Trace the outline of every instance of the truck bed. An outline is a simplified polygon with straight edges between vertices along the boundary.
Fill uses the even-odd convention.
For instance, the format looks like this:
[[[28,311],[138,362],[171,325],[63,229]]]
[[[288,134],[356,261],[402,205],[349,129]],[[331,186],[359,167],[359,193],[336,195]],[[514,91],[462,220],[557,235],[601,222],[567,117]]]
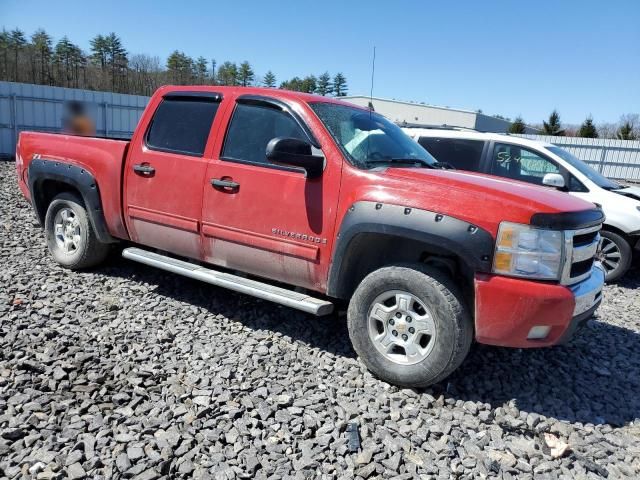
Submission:
[[[129,145],[129,140],[95,137],[90,137],[51,133],[29,132],[21,132],[16,149],[16,159],[19,185],[26,198],[31,199],[27,178],[28,166],[34,155],[45,160],[60,160],[83,168],[93,175],[100,187],[99,191],[108,230],[113,237],[124,239],[129,239],[122,216],[121,195],[122,189],[123,167]]]

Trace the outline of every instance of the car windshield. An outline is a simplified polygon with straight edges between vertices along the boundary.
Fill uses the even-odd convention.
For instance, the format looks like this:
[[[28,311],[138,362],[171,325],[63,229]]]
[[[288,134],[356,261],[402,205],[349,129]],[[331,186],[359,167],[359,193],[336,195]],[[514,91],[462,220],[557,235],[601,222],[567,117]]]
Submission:
[[[309,104],[321,120],[341,149],[355,166],[366,169],[385,164],[396,164],[404,166],[423,166],[435,168],[438,162],[422,147],[405,134],[400,128],[379,114],[348,106],[322,102],[314,102]]]
[[[621,185],[607,178],[592,168],[587,164],[569,152],[557,146],[544,147],[552,153],[560,157],[583,174],[590,180],[603,189],[614,190],[622,188]]]

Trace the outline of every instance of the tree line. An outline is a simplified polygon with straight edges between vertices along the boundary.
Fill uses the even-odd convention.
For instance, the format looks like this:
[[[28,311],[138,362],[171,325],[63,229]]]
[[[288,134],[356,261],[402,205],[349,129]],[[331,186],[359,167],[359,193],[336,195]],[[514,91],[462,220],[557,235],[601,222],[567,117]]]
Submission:
[[[559,136],[567,136],[587,138],[614,138],[624,140],[633,140],[640,139],[640,115],[636,114],[626,114],[622,116],[617,124],[605,123],[596,126],[593,119],[590,115],[578,126],[564,126],[561,121],[560,116],[557,110],[553,110],[547,120],[543,121],[542,125],[536,127],[540,129],[542,135]],[[510,133],[525,133],[526,125],[523,120],[519,115],[511,125],[508,131]]]
[[[276,87],[322,95],[345,96],[348,91],[347,80],[344,74],[338,73],[332,76],[327,71],[319,75],[296,76],[278,83],[275,74],[270,70],[261,77],[256,74],[252,65],[247,61],[239,63],[226,61],[218,65],[215,59],[201,56],[194,58],[178,50],[171,53],[164,64],[159,57],[145,54],[132,54],[128,52],[119,36],[114,33],[96,35],[90,42],[90,52],[84,51],[65,36],[56,42],[45,30],[39,29],[29,37],[20,28],[7,31],[4,27],[0,35],[0,80],[142,95],[150,96],[159,86],[166,84],[186,85],[184,84]]]
[[[96,35],[90,42],[90,52],[84,51],[65,36],[56,42],[45,30],[39,29],[29,36],[19,29],[7,31],[4,27],[0,33],[0,80],[151,96],[159,86],[166,84],[186,84],[248,86],[252,85],[286,89],[322,95],[345,96],[348,91],[347,80],[343,73],[298,76],[278,82],[275,74],[270,70],[260,77],[247,60],[240,63],[225,61],[219,65],[214,58],[208,59],[202,56],[194,58],[178,50],[173,51],[164,63],[156,56],[129,53],[118,35],[114,33]],[[615,138],[632,140],[640,138],[640,115],[627,113],[617,124],[603,123],[596,126],[591,115],[579,126],[562,125],[559,114],[555,109],[541,125],[533,125],[547,135],[562,135],[592,138]],[[510,126],[509,133],[525,133],[526,124],[519,115]],[[493,117],[512,121],[499,114]]]

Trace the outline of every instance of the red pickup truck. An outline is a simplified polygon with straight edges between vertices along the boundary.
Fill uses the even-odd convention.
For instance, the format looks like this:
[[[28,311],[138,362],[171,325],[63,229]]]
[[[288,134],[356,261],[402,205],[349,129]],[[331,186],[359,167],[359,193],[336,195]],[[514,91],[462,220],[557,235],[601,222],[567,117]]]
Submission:
[[[19,185],[43,225],[49,249],[56,262],[71,269],[92,267],[104,260],[112,244],[125,243],[123,257],[318,315],[330,314],[335,305],[348,303],[347,322],[353,346],[367,367],[380,378],[399,385],[421,387],[442,380],[462,363],[474,338],[481,343],[514,347],[546,347],[566,341],[600,304],[604,273],[595,259],[603,213],[591,203],[548,189],[489,176],[445,170],[427,152],[381,115],[329,98],[273,89],[193,86],[167,86],[156,91],[130,141],[29,132],[20,134],[16,157]]]

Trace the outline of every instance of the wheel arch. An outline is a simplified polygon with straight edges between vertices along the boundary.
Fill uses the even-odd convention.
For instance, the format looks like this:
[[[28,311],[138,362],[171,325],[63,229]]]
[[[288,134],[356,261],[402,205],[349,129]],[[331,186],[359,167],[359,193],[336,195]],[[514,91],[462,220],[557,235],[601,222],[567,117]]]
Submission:
[[[602,226],[602,230],[604,231],[608,231],[619,235],[625,239],[629,244],[630,242],[630,237],[628,233],[616,226],[609,224],[605,222]]]
[[[55,196],[63,192],[72,192],[78,194],[84,202],[91,225],[98,239],[104,243],[113,243],[118,241],[112,237],[107,228],[102,207],[98,184],[94,176],[87,170],[81,167],[67,163],[53,160],[41,159],[35,159],[29,164],[28,175],[28,184],[34,209],[40,224],[44,226],[44,221],[48,207]]]
[[[465,279],[472,293],[473,274],[478,271],[487,272],[491,269],[494,241],[490,233],[472,224],[440,213],[394,205],[363,201],[352,205],[343,220],[332,259],[327,287],[328,296],[347,300],[365,276],[377,269],[391,264],[420,262],[433,265],[444,270],[452,276],[459,276]]]

